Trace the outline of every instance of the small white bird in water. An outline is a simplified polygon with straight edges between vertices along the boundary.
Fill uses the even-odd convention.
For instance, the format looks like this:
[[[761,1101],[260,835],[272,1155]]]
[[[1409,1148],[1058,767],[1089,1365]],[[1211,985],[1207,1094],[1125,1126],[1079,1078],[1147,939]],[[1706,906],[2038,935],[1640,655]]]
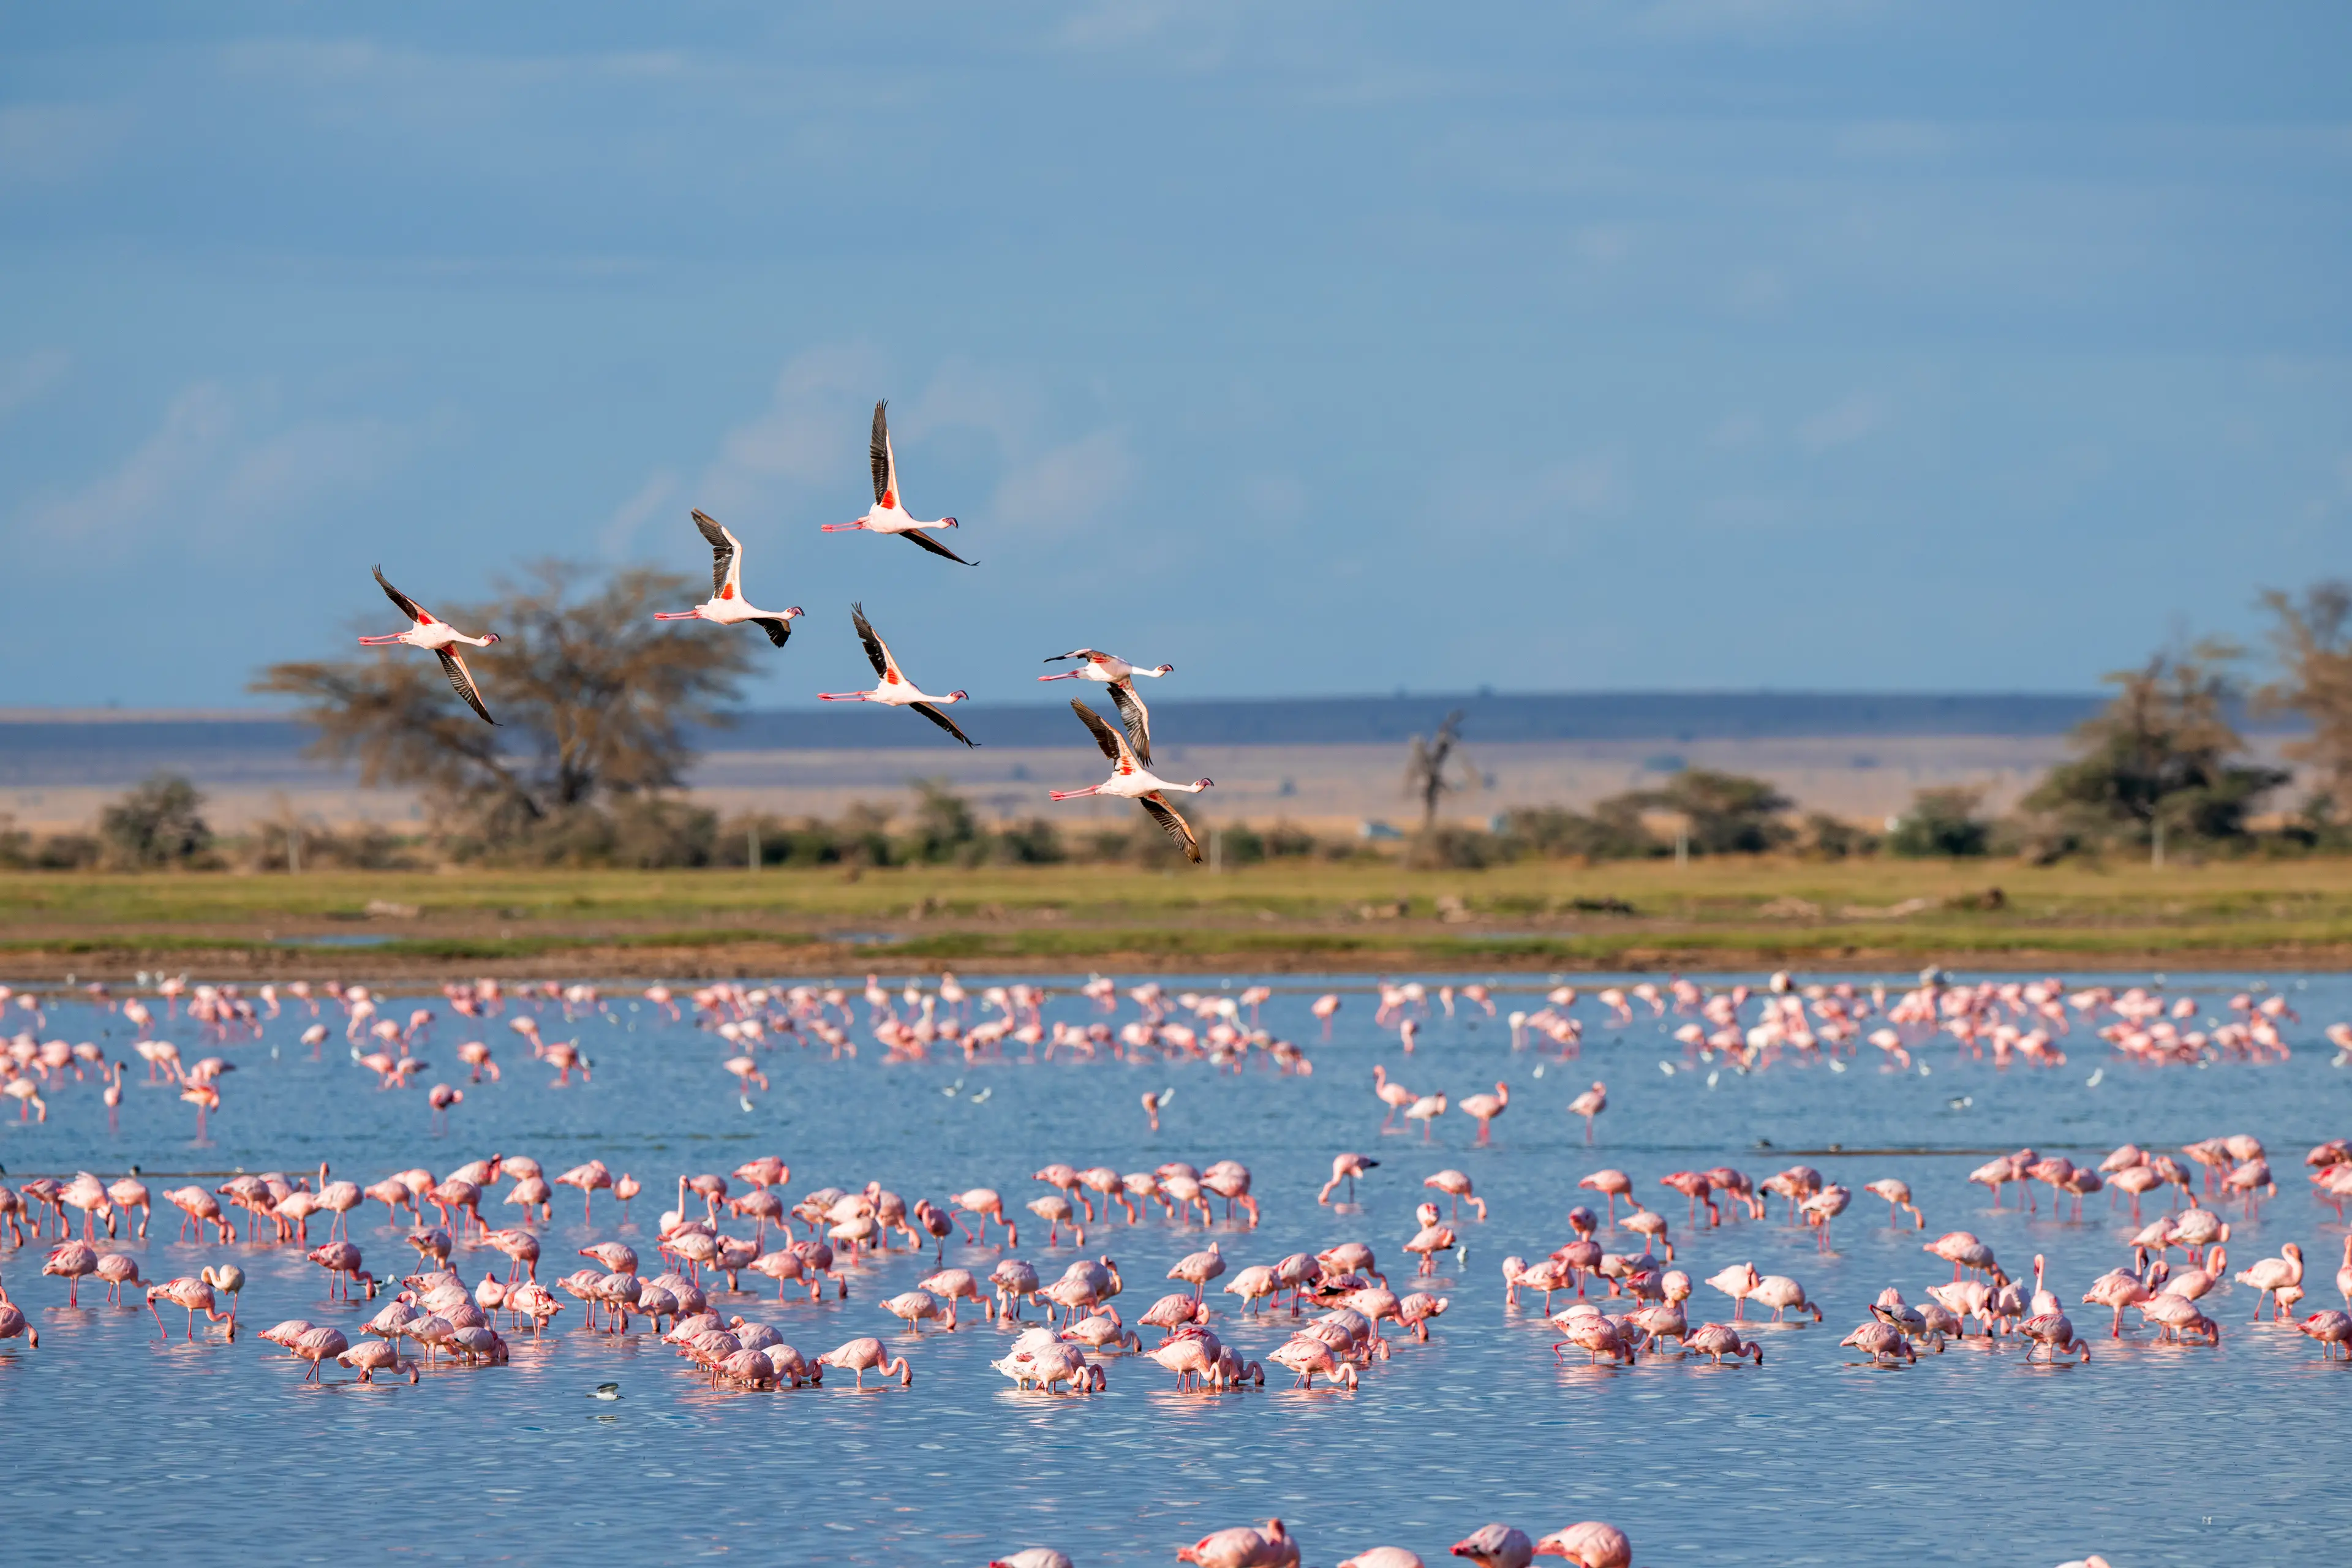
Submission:
[[[971,1103],[978,1104],[986,1102],[992,1093],[992,1086],[982,1089],[970,1098]]]

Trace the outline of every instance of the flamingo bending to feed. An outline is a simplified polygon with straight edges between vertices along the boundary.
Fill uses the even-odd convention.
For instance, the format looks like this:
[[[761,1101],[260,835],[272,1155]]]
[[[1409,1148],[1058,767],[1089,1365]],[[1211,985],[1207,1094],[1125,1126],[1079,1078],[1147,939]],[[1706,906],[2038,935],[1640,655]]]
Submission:
[[[168,1300],[186,1310],[188,1316],[186,1337],[192,1342],[194,1315],[201,1310],[210,1321],[230,1321],[232,1339],[235,1331],[233,1313],[223,1313],[217,1310],[213,1287],[203,1279],[184,1277],[150,1288],[147,1293],[147,1302],[158,1323],[163,1338],[168,1339],[168,1331],[155,1305],[158,1299]]]
[[[853,1371],[856,1378],[856,1386],[861,1389],[863,1370],[876,1369],[885,1379],[896,1375],[904,1386],[911,1386],[911,1367],[902,1355],[894,1361],[888,1357],[879,1339],[860,1336],[816,1357],[818,1364]]]
[[[1102,784],[1076,790],[1048,792],[1053,802],[1102,795],[1136,800],[1193,864],[1203,858],[1197,840],[1187,821],[1166,801],[1165,792],[1197,794],[1213,786],[1213,781],[1204,777],[1186,785],[1160,779],[1145,767],[1124,734],[1112,729],[1090,706],[1073,699],[1071,709],[1090,731],[1104,756],[1113,763],[1111,776]]]
[[[1447,1169],[1434,1173],[1424,1180],[1424,1186],[1446,1193],[1453,1200],[1452,1217],[1458,1218],[1460,1203],[1466,1200],[1474,1205],[1479,1221],[1483,1223],[1486,1217],[1486,1205],[1485,1200],[1475,1194],[1471,1180],[1466,1173],[1456,1170]]]
[[[941,710],[943,706],[968,700],[968,693],[960,689],[940,697],[927,694],[904,676],[887,645],[874,630],[858,604],[853,605],[853,621],[866,653],[879,679],[871,690],[819,694],[821,700],[867,701],[911,709],[969,747],[976,745]]]
[[[1451,1555],[1468,1559],[1479,1568],[1528,1568],[1534,1555],[1534,1543],[1521,1530],[1497,1522],[1483,1527],[1449,1548]]]
[[[1710,1355],[1716,1364],[1720,1364],[1726,1354],[1739,1360],[1752,1357],[1758,1366],[1763,1364],[1763,1348],[1759,1342],[1741,1340],[1737,1330],[1729,1326],[1709,1322],[1683,1336],[1685,1349],[1692,1352]]]
[[[1593,1122],[1595,1118],[1607,1107],[1607,1095],[1605,1084],[1596,1081],[1590,1089],[1575,1097],[1568,1107],[1569,1113],[1583,1117],[1587,1122],[1587,1142],[1590,1145],[1594,1140]]]
[[[1631,1568],[1632,1550],[1628,1537],[1615,1527],[1600,1521],[1582,1521],[1551,1533],[1536,1543],[1536,1555],[1557,1555],[1581,1568]]]
[[[1174,666],[1164,663],[1153,668],[1137,666],[1115,655],[1088,647],[1049,658],[1043,662],[1079,661],[1076,669],[1039,676],[1040,682],[1078,679],[1107,684],[1130,742],[1139,760],[1148,766],[1151,761],[1149,710],[1135,691],[1131,679],[1139,675],[1160,679],[1172,673]]]
[[[1895,1225],[1897,1211],[1907,1210],[1915,1217],[1915,1228],[1924,1229],[1924,1215],[1913,1202],[1911,1191],[1906,1183],[1895,1178],[1884,1178],[1866,1184],[1864,1190],[1890,1203],[1890,1228]]]
[[[1809,1300],[1802,1285],[1792,1278],[1780,1276],[1766,1276],[1759,1279],[1749,1293],[1752,1298],[1774,1309],[1774,1321],[1782,1321],[1787,1310],[1811,1310],[1817,1324],[1823,1317],[1819,1305]]]
[[[703,619],[724,626],[747,623],[759,625],[775,647],[784,647],[791,634],[791,621],[805,614],[798,605],[778,612],[759,609],[749,603],[741,590],[742,547],[732,532],[699,510],[690,512],[693,522],[714,551],[712,598],[684,612],[655,612],[656,620]]]
[[[2347,1360],[2352,1360],[2352,1314],[2332,1310],[2325,1310],[2312,1314],[2297,1326],[2298,1331],[2321,1343],[2325,1353],[2331,1359],[2335,1358],[2337,1346],[2343,1347]]]
[[[0,1288],[0,1342],[17,1337],[24,1337],[31,1348],[38,1349],[39,1338],[37,1331],[31,1326],[22,1310],[8,1299],[5,1288]]]
[[[1328,1205],[1332,1192],[1344,1181],[1348,1187],[1348,1200],[1352,1202],[1354,1195],[1354,1179],[1378,1166],[1380,1162],[1350,1152],[1335,1156],[1332,1163],[1330,1178],[1318,1192],[1318,1205]]]
[[[870,434],[869,458],[875,500],[873,507],[861,518],[846,523],[821,525],[824,531],[864,531],[901,536],[931,552],[963,564],[974,565],[922,531],[959,528],[958,520],[951,515],[929,522],[916,521],[905,509],[887,422],[887,399],[876,404]]]
[[[1841,1346],[1855,1348],[1869,1355],[1874,1364],[1883,1365],[1893,1364],[1897,1359],[1915,1363],[1917,1355],[1901,1329],[1886,1322],[1874,1319],[1858,1327],[1840,1342]]]
[[[1190,1546],[1178,1549],[1177,1561],[1196,1564],[1200,1568],[1297,1568],[1300,1550],[1279,1519],[1269,1519],[1264,1530],[1242,1527],[1214,1531]]]
[[[1632,1196],[1632,1184],[1630,1179],[1623,1172],[1612,1168],[1605,1168],[1591,1173],[1579,1181],[1578,1187],[1599,1191],[1604,1194],[1608,1201],[1608,1219],[1611,1226],[1614,1226],[1613,1207],[1615,1196],[1622,1195]]]
[[[499,635],[489,631],[478,637],[467,636],[432,616],[385,580],[380,566],[374,568],[374,577],[389,599],[415,623],[404,632],[358,638],[362,647],[403,644],[434,652],[441,661],[443,670],[457,695],[488,723],[496,723],[487,710],[463,657],[452,650],[458,643],[481,648],[499,642]]]
[[[2089,1344],[2075,1336],[2071,1321],[2062,1312],[2047,1312],[2027,1319],[2020,1326],[2020,1331],[2035,1342],[2029,1350],[2027,1359],[2032,1361],[2034,1350],[2041,1349],[2049,1352],[2046,1359],[2053,1360],[2079,1350],[2082,1361],[2086,1363],[2092,1357]]]

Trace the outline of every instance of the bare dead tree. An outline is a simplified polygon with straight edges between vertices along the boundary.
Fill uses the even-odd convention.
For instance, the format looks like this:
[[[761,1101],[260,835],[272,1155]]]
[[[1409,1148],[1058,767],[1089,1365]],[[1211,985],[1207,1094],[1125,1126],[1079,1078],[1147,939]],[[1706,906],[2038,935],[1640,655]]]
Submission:
[[[1444,795],[1478,787],[1483,778],[1460,749],[1460,728],[1465,713],[1458,708],[1447,715],[1433,737],[1412,736],[1410,742],[1404,788],[1407,797],[1418,799],[1423,808],[1423,833],[1427,834],[1434,826],[1436,814]],[[1458,763],[1462,777],[1454,778],[1448,770]]]

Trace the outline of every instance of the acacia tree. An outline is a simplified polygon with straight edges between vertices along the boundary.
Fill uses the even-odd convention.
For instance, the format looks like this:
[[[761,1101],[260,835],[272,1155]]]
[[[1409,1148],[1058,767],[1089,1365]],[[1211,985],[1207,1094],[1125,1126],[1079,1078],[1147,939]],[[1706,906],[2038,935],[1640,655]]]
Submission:
[[[2234,762],[2244,743],[2227,715],[2241,691],[2229,670],[2242,651],[2228,643],[2208,640],[2177,651],[2160,652],[2139,668],[2111,673],[2104,679],[2118,691],[2106,707],[2077,726],[2073,735],[2079,756],[2053,769],[2022,803],[2031,811],[2048,812],[2095,837],[2126,835],[2145,842],[2158,830],[2203,839],[2225,839],[2243,835],[2246,816],[2261,797],[2290,776],[2276,769]]]
[[[546,560],[530,567],[520,583],[498,580],[499,598],[480,605],[449,605],[445,619],[497,630],[499,646],[468,658],[498,727],[486,725],[455,699],[436,661],[399,646],[342,660],[295,661],[268,666],[251,689],[300,699],[299,718],[318,731],[310,754],[358,764],[362,784],[421,786],[441,820],[460,819],[489,842],[512,841],[603,805],[678,787],[696,753],[686,737],[691,725],[722,724],[755,652],[741,637],[659,628],[651,616],[693,586],[684,575],[629,567],[601,579],[580,564]]]
[[[2258,711],[2298,713],[2312,726],[2308,736],[2287,743],[2284,752],[2292,760],[2311,764],[2324,781],[2314,816],[2323,820],[2352,804],[2352,584],[2331,580],[2309,587],[2299,601],[2281,591],[2265,591],[2261,602],[2274,618],[2270,638],[2284,677],[2256,690]]]

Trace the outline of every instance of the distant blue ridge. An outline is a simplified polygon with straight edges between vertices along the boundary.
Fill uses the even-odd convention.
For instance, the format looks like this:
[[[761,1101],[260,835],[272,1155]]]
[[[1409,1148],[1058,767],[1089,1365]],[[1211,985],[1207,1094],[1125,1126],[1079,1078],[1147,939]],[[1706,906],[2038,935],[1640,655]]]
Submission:
[[[1580,741],[1694,742],[1811,737],[2058,736],[2097,710],[2105,699],[2097,694],[1751,692],[1604,692],[1538,695],[1465,694],[1182,700],[1151,692],[1155,735],[1190,746],[1395,743],[1433,729],[1454,708],[1465,710],[1464,737],[1469,744]],[[311,739],[306,727],[279,716],[139,714],[117,718],[100,712],[0,717],[0,786],[58,784],[194,767],[215,783],[234,783],[241,765],[273,774]],[[877,724],[868,711],[827,709],[747,710],[730,727],[699,730],[692,739],[705,752],[925,750],[937,744],[929,726]],[[995,747],[1086,747],[1089,742],[1063,703],[960,704],[959,718],[977,740]],[[2300,727],[2293,720],[2256,721],[2238,716],[2249,732],[2280,732]]]

